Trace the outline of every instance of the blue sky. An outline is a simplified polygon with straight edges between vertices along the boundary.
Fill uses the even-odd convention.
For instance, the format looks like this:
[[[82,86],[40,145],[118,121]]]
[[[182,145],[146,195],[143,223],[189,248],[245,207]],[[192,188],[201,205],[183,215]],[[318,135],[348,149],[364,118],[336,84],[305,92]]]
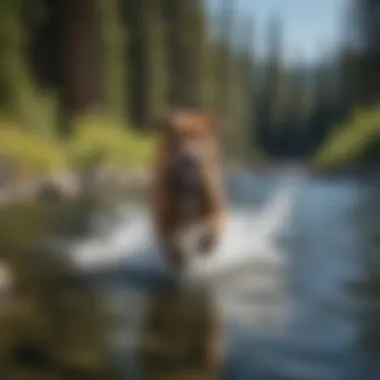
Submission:
[[[230,0],[237,3],[237,11],[244,17],[251,14],[254,18],[255,24],[256,50],[259,54],[263,54],[264,50],[265,25],[272,15],[281,17],[284,35],[283,34],[284,54],[285,61],[289,63],[300,61],[314,62],[320,58],[321,52],[328,53],[334,50],[342,34],[342,24],[345,4],[347,4],[348,0]],[[217,6],[223,0],[207,0],[209,4],[209,9],[214,13]]]

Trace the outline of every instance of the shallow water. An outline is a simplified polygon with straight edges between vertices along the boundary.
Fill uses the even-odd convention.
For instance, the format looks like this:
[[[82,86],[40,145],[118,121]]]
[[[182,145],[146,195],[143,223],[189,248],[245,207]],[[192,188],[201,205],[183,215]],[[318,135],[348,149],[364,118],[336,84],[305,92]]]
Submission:
[[[229,184],[230,204],[230,224],[224,240],[215,256],[207,262],[194,263],[192,277],[209,289],[217,307],[227,339],[227,349],[225,353],[225,373],[229,379],[308,379],[323,380],[378,379],[380,374],[376,359],[379,350],[380,336],[377,332],[379,285],[379,239],[380,219],[379,190],[350,182],[315,181],[299,178],[260,178],[242,175],[231,180]],[[154,293],[165,276],[165,268],[159,257],[148,223],[149,218],[144,207],[132,199],[121,208],[109,234],[87,242],[79,248],[78,261],[89,268],[99,265],[98,282],[109,308],[116,317],[110,336],[114,348],[112,359],[128,379],[138,378],[142,366],[138,351],[144,331],[148,310],[154,296],[157,303],[158,292]]]

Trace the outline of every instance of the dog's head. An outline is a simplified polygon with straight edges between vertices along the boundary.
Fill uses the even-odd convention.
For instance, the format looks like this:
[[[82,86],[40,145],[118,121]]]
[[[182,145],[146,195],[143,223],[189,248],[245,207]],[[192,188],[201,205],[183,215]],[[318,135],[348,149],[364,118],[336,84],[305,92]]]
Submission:
[[[181,111],[169,111],[160,122],[160,131],[162,135],[164,148],[166,154],[168,167],[171,174],[171,178],[174,182],[175,186],[184,191],[198,189],[202,186],[202,178],[201,173],[208,168],[212,168],[217,159],[218,138],[216,122],[214,117],[210,114],[202,112],[179,110]]]

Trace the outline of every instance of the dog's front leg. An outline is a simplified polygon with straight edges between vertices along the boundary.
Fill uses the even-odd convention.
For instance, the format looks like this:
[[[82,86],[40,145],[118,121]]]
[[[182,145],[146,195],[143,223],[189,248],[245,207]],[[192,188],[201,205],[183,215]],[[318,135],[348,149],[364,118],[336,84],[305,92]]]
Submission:
[[[201,254],[207,254],[211,252],[215,248],[222,233],[225,225],[225,218],[223,214],[219,213],[215,213],[215,214],[207,218],[200,238],[198,244],[198,249]]]

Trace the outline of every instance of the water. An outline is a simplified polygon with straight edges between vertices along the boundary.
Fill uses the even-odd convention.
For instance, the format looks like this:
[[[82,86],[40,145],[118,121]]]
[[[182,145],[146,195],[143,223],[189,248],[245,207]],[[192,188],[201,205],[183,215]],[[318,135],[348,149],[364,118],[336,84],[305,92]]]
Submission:
[[[229,231],[212,259],[193,261],[189,275],[190,280],[207,288],[217,308],[226,337],[225,372],[230,379],[282,379],[323,380],[378,379],[380,373],[375,362],[380,340],[377,336],[377,292],[379,240],[379,191],[356,183],[312,181],[302,178],[259,177],[240,175],[229,182],[230,206]],[[118,216],[109,232],[77,247],[76,260],[86,271],[97,269],[106,303],[116,318],[109,336],[114,348],[113,359],[126,378],[137,378],[143,365],[138,354],[153,299],[157,301],[158,293],[153,293],[165,277],[165,266],[160,257],[149,226],[149,216],[144,206],[131,200],[118,210]],[[107,230],[103,220],[100,230]]]

